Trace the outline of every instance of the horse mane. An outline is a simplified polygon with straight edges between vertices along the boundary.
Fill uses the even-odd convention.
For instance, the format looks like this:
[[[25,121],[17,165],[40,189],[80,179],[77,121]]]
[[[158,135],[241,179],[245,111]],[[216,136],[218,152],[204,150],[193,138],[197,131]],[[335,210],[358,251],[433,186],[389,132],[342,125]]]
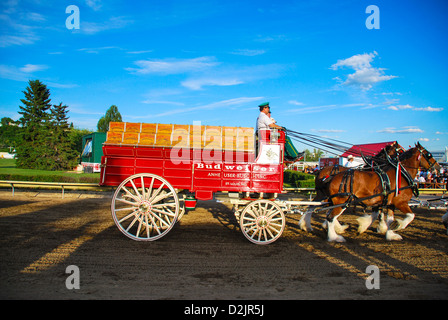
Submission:
[[[407,150],[401,154],[399,156],[399,160],[401,161],[406,160],[412,157],[415,153],[415,151],[418,149],[415,147],[413,148],[411,148]]]

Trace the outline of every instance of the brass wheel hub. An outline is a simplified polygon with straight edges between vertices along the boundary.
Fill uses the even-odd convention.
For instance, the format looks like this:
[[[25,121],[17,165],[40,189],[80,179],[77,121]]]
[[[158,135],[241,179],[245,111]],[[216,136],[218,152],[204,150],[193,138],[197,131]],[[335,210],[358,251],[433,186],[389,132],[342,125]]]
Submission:
[[[265,216],[261,216],[257,218],[257,225],[259,228],[264,229],[268,227],[269,225],[269,219]]]
[[[138,208],[140,212],[145,213],[149,213],[151,211],[152,207],[150,202],[146,201],[142,201],[139,205]]]

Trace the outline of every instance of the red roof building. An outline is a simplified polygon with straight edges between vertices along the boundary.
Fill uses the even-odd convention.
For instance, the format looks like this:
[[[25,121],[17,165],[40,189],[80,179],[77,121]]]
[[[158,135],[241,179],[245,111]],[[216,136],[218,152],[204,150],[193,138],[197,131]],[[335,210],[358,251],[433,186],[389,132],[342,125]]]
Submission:
[[[376,155],[384,148],[389,145],[393,144],[396,141],[392,141],[388,142],[374,143],[366,144],[354,145],[340,156],[341,157],[345,158],[351,155],[355,157],[361,157],[361,155],[368,156],[372,156]]]

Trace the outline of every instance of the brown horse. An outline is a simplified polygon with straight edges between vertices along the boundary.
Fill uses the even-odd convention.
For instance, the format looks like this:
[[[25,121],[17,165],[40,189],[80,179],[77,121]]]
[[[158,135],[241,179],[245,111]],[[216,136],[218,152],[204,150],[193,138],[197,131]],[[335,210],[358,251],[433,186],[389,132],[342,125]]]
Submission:
[[[327,198],[326,189],[325,185],[331,181],[332,177],[341,172],[348,170],[349,168],[337,165],[322,168],[318,173],[315,179],[315,186],[316,196],[313,201],[321,201]],[[368,163],[362,168],[371,168],[370,163],[375,162],[373,163],[382,164],[386,163],[386,154],[391,157],[396,156],[405,151],[395,140],[395,142],[387,146],[381,150],[378,154],[367,159]]]
[[[321,202],[329,197],[327,186],[335,175],[353,168],[349,168],[337,165],[322,168],[318,173],[315,179],[315,187],[316,195],[313,201]],[[376,155],[368,158],[365,165],[358,169],[370,169],[372,168],[371,164],[374,163],[378,165],[382,165],[387,163],[387,157],[395,157],[405,151],[396,141],[393,143],[385,147]],[[305,231],[312,231],[311,222],[311,217],[314,210],[310,208],[301,218],[299,224],[299,228]],[[361,233],[367,229],[366,224],[370,225],[377,218],[378,214],[376,211],[373,216],[365,217],[363,221],[360,220],[360,227],[359,232]],[[345,230],[348,226],[341,226],[336,220],[337,228],[341,231]]]
[[[393,217],[393,210],[396,208],[406,215],[406,219],[396,221],[387,225],[386,236],[386,240],[402,240],[401,236],[393,231],[404,229],[416,216],[409,207],[408,202],[412,198],[413,192],[412,188],[414,179],[420,166],[426,169],[430,169],[434,166],[439,166],[431,154],[418,143],[415,147],[408,150],[399,156],[402,170],[401,179],[402,183],[399,193],[396,193],[396,166],[389,165],[382,171],[387,175],[382,178],[376,172],[370,171],[361,171],[355,170],[349,179],[343,172],[334,176],[328,186],[328,191],[331,209],[327,216],[327,231],[328,241],[344,242],[346,240],[342,236],[338,235],[335,229],[337,219],[351,202],[361,203],[366,206],[387,206],[389,216]],[[383,180],[388,178],[390,182],[390,190],[385,190]],[[404,178],[409,176],[409,180]],[[341,187],[345,191],[341,192]]]

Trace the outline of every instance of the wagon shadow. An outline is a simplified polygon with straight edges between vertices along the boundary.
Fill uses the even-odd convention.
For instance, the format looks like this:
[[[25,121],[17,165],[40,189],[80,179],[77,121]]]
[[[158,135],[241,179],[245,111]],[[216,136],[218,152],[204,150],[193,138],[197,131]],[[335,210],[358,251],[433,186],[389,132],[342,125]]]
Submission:
[[[216,205],[210,208],[208,208],[208,210],[217,221],[226,228],[230,230],[235,230],[240,231],[239,223],[238,222],[232,209],[227,206],[221,202],[216,202]]]
[[[12,208],[12,207],[24,205],[32,203],[34,201],[27,201],[9,200],[3,200],[1,201],[0,202],[0,209],[5,208]]]
[[[0,238],[2,245],[2,254],[8,259],[0,259],[1,269],[13,274],[31,270],[29,266],[35,265],[35,272],[39,271],[39,266],[35,263],[46,256],[57,256],[51,254],[66,244],[72,243],[82,236],[90,235],[85,238],[94,238],[99,226],[104,217],[94,214],[89,217],[84,217],[89,211],[106,209],[110,199],[93,198],[75,199],[71,201],[65,201],[51,205],[52,199],[47,194],[48,198],[48,205],[39,203],[37,211],[32,208],[27,212],[19,212],[0,217],[0,224],[2,231]],[[31,200],[13,200],[9,201],[1,201],[1,209],[6,209],[35,202]],[[6,260],[16,259],[13,252],[23,252],[27,255],[19,259],[21,263],[13,263],[14,267],[3,268]]]

